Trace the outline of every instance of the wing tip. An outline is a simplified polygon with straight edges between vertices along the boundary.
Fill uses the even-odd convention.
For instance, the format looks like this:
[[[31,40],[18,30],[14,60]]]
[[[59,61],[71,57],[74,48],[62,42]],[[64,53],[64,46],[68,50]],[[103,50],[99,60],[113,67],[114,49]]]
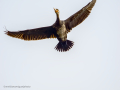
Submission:
[[[7,26],[4,26],[5,30],[6,31],[4,31],[6,35],[7,33],[7,36],[9,32],[6,27]]]
[[[5,32],[4,30],[5,34],[8,34],[9,31],[6,30]]]

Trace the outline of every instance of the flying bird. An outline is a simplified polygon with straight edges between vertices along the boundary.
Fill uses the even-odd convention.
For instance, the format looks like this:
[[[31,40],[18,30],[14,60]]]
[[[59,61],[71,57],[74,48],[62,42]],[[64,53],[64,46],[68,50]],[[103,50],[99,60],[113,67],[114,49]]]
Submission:
[[[85,6],[77,12],[71,16],[67,19],[65,20],[60,20],[59,15],[60,11],[59,13],[59,10],[54,8],[54,10],[56,14],[57,19],[56,20],[54,24],[50,26],[37,28],[24,30],[22,31],[9,31],[7,30],[5,31],[8,36],[9,34],[9,36],[21,39],[30,41],[31,40],[39,40],[49,38],[57,38],[59,42],[56,46],[55,49],[58,51],[64,52],[69,50],[74,44],[74,42],[69,40],[67,40],[67,36],[68,32],[69,32],[73,29],[72,28],[76,27],[76,26],[84,21],[88,16],[91,12],[92,9],[96,2],[96,0],[93,0],[90,2]]]

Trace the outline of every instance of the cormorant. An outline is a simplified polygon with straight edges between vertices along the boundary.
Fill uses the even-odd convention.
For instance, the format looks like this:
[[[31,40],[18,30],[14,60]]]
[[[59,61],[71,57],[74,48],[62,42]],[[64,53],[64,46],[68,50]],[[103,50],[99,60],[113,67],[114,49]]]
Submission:
[[[62,52],[67,51],[71,48],[72,48],[74,42],[73,42],[69,40],[67,40],[67,33],[71,31],[70,30],[82,22],[87,18],[91,11],[96,1],[97,0],[93,0],[90,2],[80,10],[68,18],[69,19],[64,20],[60,20],[59,15],[59,11],[58,9],[54,9],[55,12],[57,17],[56,22],[51,26],[44,27],[32,29],[28,29],[23,31],[17,31],[15,32],[11,31],[7,31],[6,29],[6,34],[12,37],[13,37],[25,40],[39,40],[49,38],[57,38],[59,42],[56,46],[55,49]]]

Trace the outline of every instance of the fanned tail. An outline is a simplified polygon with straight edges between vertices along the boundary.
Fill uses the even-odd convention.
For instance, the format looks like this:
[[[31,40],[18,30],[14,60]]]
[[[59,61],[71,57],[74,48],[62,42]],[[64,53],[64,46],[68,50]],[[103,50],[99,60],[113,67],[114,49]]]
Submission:
[[[60,52],[60,51],[63,52],[67,51],[72,48],[72,47],[74,44],[74,42],[69,40],[64,41],[66,42],[60,42],[56,45],[55,49]]]

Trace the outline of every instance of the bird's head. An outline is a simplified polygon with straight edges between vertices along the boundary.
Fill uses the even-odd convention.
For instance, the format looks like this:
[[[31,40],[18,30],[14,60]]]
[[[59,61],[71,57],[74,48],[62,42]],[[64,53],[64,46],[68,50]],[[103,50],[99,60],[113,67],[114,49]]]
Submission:
[[[59,15],[59,10],[54,8],[55,13]]]

